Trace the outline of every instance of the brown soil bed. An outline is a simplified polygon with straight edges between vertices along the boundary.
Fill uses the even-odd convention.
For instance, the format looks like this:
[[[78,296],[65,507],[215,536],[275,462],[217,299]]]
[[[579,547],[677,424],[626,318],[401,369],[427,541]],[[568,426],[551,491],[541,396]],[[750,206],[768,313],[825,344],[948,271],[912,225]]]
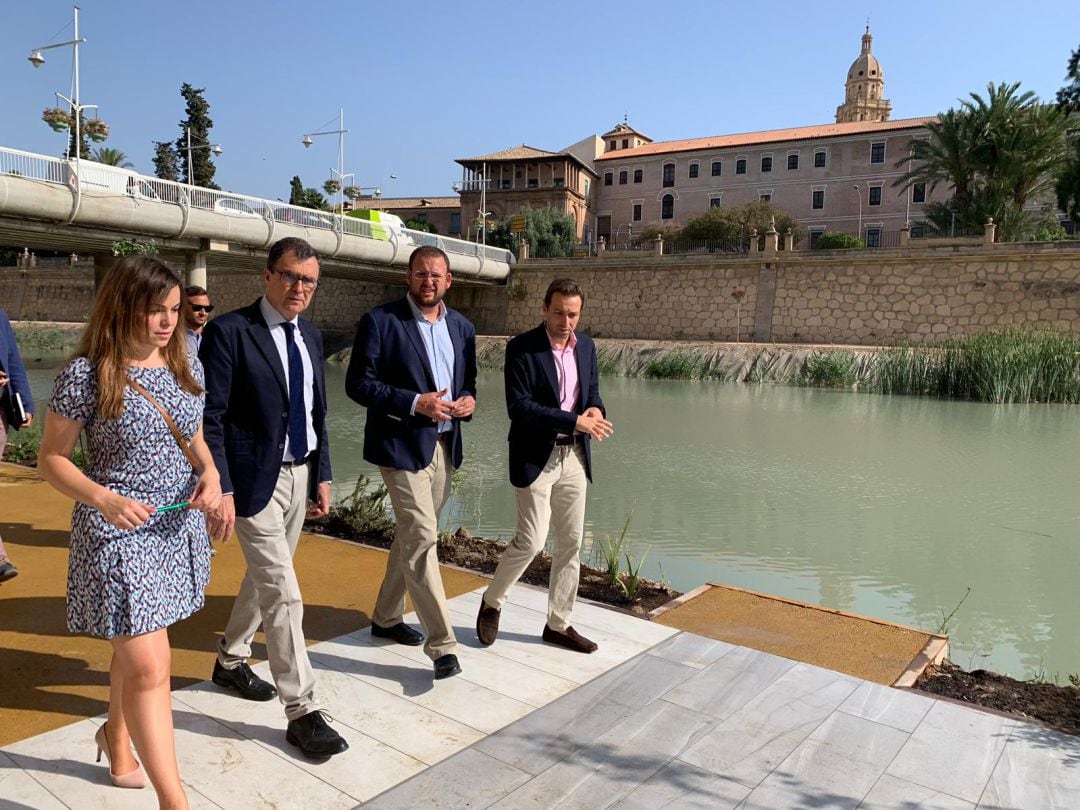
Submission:
[[[582,563],[578,591],[579,597],[611,605],[642,615],[673,600],[681,594],[660,582],[642,578],[634,600],[628,601],[622,590],[611,584],[607,572]],[[438,543],[438,556],[441,563],[457,566],[484,574],[493,574],[506,544],[473,536],[460,527],[454,535],[440,535]],[[307,530],[381,548],[390,548],[393,536],[384,536],[356,538],[346,524],[329,519],[305,525]],[[521,578],[522,582],[547,587],[550,575],[551,557],[546,551],[538,554]]]
[[[940,665],[929,667],[915,684],[916,688],[929,693],[973,704],[1029,719],[1040,721],[1064,733],[1080,735],[1080,689],[1073,686],[1063,686],[1039,681],[1018,681],[1004,675],[980,669],[968,672],[947,660]]]

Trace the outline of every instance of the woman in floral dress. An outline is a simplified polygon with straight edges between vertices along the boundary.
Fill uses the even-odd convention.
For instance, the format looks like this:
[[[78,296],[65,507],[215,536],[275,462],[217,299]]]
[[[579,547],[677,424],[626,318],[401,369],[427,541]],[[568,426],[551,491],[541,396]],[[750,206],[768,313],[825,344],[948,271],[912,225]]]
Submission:
[[[38,470],[51,485],[76,501],[72,519],[67,608],[68,630],[108,639],[113,647],[108,721],[95,736],[99,749],[108,755],[111,781],[119,787],[144,787],[148,776],[162,808],[188,808],[176,761],[170,697],[170,650],[166,627],[202,608],[209,575],[210,546],[203,512],[215,509],[221,498],[219,477],[201,431],[203,397],[201,364],[187,355],[185,337],[177,328],[183,295],[179,279],[159,260],[143,256],[123,258],[105,277],[75,357],[58,376],[47,416]],[[168,413],[193,453],[195,464],[189,461],[159,409],[131,383],[140,385]],[[70,461],[81,432],[86,431],[90,462],[85,474]],[[146,772],[130,750],[132,740]],[[188,501],[188,507],[161,510]]]

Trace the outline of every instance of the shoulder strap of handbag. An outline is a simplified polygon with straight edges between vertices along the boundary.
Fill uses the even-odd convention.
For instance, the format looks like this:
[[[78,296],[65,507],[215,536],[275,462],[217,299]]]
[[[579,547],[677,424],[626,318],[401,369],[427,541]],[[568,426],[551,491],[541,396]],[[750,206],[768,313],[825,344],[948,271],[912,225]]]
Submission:
[[[171,417],[158,401],[140,384],[128,376],[127,384],[148,400],[159,412],[164,419],[180,448],[194,470],[198,470],[201,466],[194,453]]]

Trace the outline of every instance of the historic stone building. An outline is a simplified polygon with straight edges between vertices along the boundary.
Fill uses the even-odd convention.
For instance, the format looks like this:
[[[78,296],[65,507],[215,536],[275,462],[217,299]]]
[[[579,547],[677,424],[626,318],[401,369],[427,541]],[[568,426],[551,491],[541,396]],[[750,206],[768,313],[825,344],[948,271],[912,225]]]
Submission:
[[[623,243],[650,224],[682,224],[716,206],[728,206],[759,199],[767,199],[796,218],[812,239],[828,230],[860,234],[871,245],[896,238],[904,223],[911,223],[917,236],[923,205],[931,199],[928,189],[918,186],[906,190],[892,185],[906,170],[912,140],[929,137],[925,118],[890,121],[891,104],[884,96],[884,70],[872,51],[872,37],[868,27],[861,40],[861,51],[846,74],[844,102],[836,109],[836,123],[657,143],[624,120],[602,135],[589,137],[556,153],[525,146],[456,161],[464,167],[460,189],[462,231],[476,238],[475,224],[482,209],[497,219],[509,216],[523,208],[552,206],[574,216],[581,240]]]

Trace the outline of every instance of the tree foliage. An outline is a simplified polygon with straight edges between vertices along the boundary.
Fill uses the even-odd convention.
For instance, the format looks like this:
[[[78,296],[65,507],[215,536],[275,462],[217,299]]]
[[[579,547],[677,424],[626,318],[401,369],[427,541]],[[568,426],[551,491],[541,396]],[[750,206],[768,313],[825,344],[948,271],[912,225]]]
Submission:
[[[665,223],[657,223],[653,222],[643,227],[636,235],[637,240],[646,245],[653,243],[659,235],[665,241],[673,240],[679,238],[682,232],[682,228],[678,225]]]
[[[92,151],[92,159],[97,162],[122,168],[133,168],[134,164],[128,160],[127,155],[121,150],[108,147],[100,147]]]
[[[759,236],[767,232],[774,223],[777,231],[782,234],[790,228],[793,232],[798,233],[798,225],[794,218],[770,202],[759,200],[728,207],[712,207],[704,214],[688,222],[682,229],[680,239],[719,241],[748,241],[752,230],[756,230]]]
[[[309,187],[305,188],[299,176],[294,176],[290,182],[290,193],[289,204],[320,210],[329,210],[327,201],[323,195],[318,189]]]
[[[1059,106],[1073,112],[1080,111],[1080,46],[1071,55],[1067,65],[1066,84],[1058,91],[1056,99]]]
[[[216,168],[211,159],[210,149],[204,148],[210,144],[210,131],[214,125],[209,115],[209,105],[203,96],[206,88],[195,88],[186,82],[181,85],[181,94],[186,103],[185,118],[179,123],[180,135],[175,144],[180,166],[180,175],[185,183],[216,190],[220,188],[213,181]],[[188,132],[189,128],[192,148],[190,152],[191,176],[188,176]]]
[[[1061,210],[1066,211],[1071,219],[1076,222],[1080,222],[1080,135],[1074,136],[1073,153],[1070,160],[1056,182],[1055,189],[1058,205]]]
[[[570,255],[574,246],[577,242],[577,232],[575,220],[572,216],[551,207],[522,209],[517,215],[525,216],[525,231],[519,234],[511,234],[509,218],[489,224],[486,233],[487,244],[514,250],[518,243],[514,238],[523,239],[528,243],[530,255],[537,257],[564,257]]]
[[[170,142],[154,141],[154,156],[153,160],[155,175],[160,179],[174,181],[178,181],[178,166],[177,155],[174,145]]]
[[[412,230],[434,233],[438,233],[437,227],[425,219],[421,219],[417,217],[412,217],[404,222],[405,227]]]
[[[816,241],[815,249],[823,250],[828,249],[860,249],[864,247],[864,241],[857,235],[839,232],[833,232],[831,233],[822,233]]]
[[[79,112],[79,157],[82,159],[92,159],[92,155],[87,133],[85,116]],[[72,157],[75,155],[76,145],[75,126],[73,122],[69,129],[68,155]],[[71,115],[74,119],[75,111],[71,109]]]
[[[941,184],[952,187],[952,197],[942,208],[927,206],[925,212],[932,229],[937,229],[946,213],[950,224],[969,232],[980,230],[989,216],[998,224],[999,239],[1019,239],[1032,225],[1023,210],[1028,201],[1048,191],[1067,160],[1066,113],[1059,107],[1042,104],[1033,92],[1020,92],[1020,83],[988,85],[986,98],[974,92],[956,108],[948,110],[927,125],[932,138],[912,141],[910,157],[904,156],[895,165],[907,171],[892,185],[906,189],[915,184],[922,183],[931,191]]]

